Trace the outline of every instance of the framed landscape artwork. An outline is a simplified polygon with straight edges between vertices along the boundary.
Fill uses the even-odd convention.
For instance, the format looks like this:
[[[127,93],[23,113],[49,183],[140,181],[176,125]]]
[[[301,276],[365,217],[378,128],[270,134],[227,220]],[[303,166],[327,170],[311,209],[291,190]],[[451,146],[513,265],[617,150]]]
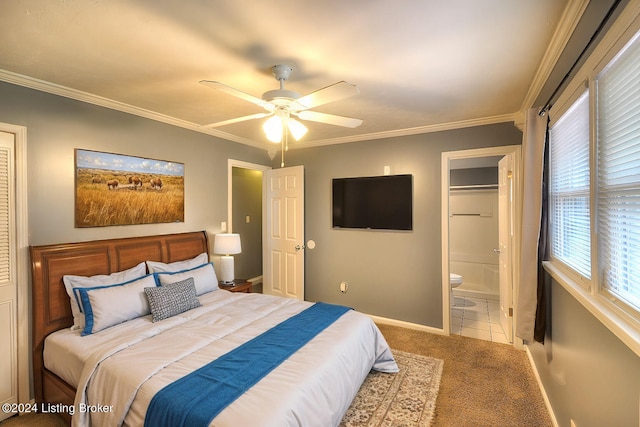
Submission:
[[[184,222],[184,165],[180,163],[80,149],[75,149],[75,228],[158,223]]]

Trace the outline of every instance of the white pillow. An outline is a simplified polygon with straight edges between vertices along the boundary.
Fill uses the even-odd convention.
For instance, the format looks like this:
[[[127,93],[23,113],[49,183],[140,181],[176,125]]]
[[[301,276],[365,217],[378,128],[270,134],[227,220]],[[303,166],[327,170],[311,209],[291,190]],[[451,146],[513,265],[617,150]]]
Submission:
[[[208,259],[207,253],[203,253],[193,258],[183,261],[179,261],[171,263],[166,263],[151,261],[146,261],[149,273],[162,272],[177,272],[197,267],[207,263]]]
[[[197,295],[201,295],[218,289],[218,280],[212,262],[209,262],[198,267],[177,272],[158,272],[154,273],[158,286],[162,286],[187,279],[187,278],[192,277],[194,281]]]
[[[98,332],[111,326],[142,316],[150,314],[149,303],[144,290],[145,287],[156,287],[154,275],[148,275],[129,282],[114,285],[89,288],[77,288],[85,317],[85,326],[81,334],[83,336]]]
[[[74,324],[71,328],[72,330],[85,328],[85,317],[80,304],[79,296],[73,290],[73,288],[89,288],[101,286],[105,286],[127,282],[146,275],[146,267],[144,262],[141,263],[129,269],[113,273],[109,275],[83,276],[67,275],[63,276],[63,281],[68,295],[69,295],[72,312],[74,320]]]

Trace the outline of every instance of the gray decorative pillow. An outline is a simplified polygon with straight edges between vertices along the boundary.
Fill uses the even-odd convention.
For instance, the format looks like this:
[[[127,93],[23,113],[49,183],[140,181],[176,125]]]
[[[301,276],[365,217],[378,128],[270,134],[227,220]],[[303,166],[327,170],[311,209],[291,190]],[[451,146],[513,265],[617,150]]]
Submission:
[[[193,278],[189,277],[188,279],[158,287],[150,287],[144,288],[150,307],[153,323],[201,306],[196,293],[195,283]]]

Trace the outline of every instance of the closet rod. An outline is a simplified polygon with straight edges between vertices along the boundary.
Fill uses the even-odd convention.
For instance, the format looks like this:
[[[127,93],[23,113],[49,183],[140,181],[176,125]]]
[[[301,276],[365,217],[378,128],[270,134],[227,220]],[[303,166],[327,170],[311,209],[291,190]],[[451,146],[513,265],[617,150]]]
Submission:
[[[453,185],[449,187],[451,191],[459,190],[463,190],[484,189],[498,189],[498,184],[473,184],[471,185]]]

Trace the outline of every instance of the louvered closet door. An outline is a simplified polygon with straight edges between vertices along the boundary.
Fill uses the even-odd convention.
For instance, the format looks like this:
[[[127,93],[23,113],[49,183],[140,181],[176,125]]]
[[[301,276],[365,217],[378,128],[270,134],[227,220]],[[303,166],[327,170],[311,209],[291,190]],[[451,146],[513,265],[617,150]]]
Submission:
[[[0,132],[0,403],[17,403],[17,295],[16,272],[15,236],[15,203],[14,156],[15,144],[14,135],[10,133]],[[13,414],[0,411],[0,420],[7,418]]]

